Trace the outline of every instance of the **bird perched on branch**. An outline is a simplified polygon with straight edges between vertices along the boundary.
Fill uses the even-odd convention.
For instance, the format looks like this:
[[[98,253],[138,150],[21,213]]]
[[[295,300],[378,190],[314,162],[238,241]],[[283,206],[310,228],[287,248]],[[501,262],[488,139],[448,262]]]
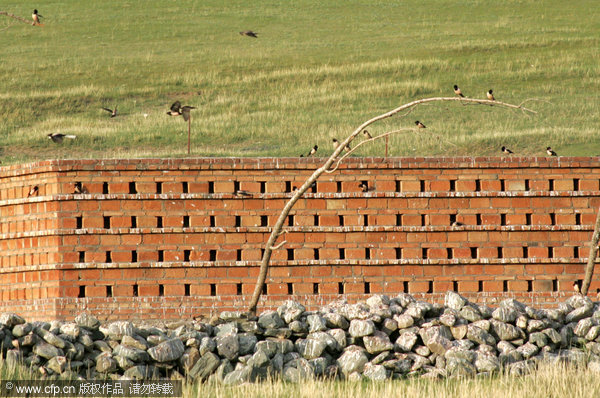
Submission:
[[[363,130],[363,135],[364,135],[366,139],[371,139],[373,138],[371,134],[367,131],[369,130]]]
[[[504,146],[503,145],[501,149],[503,153],[508,154],[513,154],[514,152],[508,148]]]
[[[549,145],[546,149],[546,153],[550,156],[557,156],[557,153],[553,150],[552,149]]]
[[[488,99],[492,101],[495,101],[495,98],[493,94],[493,90],[491,88],[486,94]]]
[[[65,137],[66,138],[71,139],[75,139],[76,137],[76,135],[67,135],[60,133],[51,133],[46,135],[48,136],[48,139],[50,139],[55,143],[62,143]]]
[[[42,18],[44,17],[40,14],[39,14],[37,9],[34,9],[32,14],[32,18],[34,22],[34,26],[36,24],[40,24],[40,18]]]
[[[309,157],[313,155],[317,152],[318,148],[318,145],[314,145],[311,149],[307,155],[307,157]]]
[[[454,92],[457,96],[461,97],[465,97],[464,96],[462,93],[460,88],[456,85],[454,85]]]
[[[188,121],[190,117],[190,110],[192,109],[196,109],[196,107],[190,106],[183,106],[182,108],[180,101],[176,101],[171,105],[170,110],[166,113],[170,116],[178,116],[182,115],[184,120]]]
[[[249,37],[258,38],[257,33],[251,30],[245,30],[247,31],[243,31],[239,32],[240,35]]]
[[[39,192],[39,187],[36,185],[32,187],[31,188],[28,194],[28,197],[37,196]]]
[[[427,127],[424,124],[417,120],[416,122],[415,120],[415,125],[419,128],[423,128],[423,129]]]
[[[117,116],[117,106],[115,106],[114,109],[110,109],[108,108],[102,107],[102,109],[112,114],[109,116],[112,118]]]

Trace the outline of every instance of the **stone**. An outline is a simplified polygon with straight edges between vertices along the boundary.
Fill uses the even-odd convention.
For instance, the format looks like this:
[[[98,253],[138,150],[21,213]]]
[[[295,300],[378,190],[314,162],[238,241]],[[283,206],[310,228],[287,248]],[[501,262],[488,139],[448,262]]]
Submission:
[[[276,329],[285,327],[286,324],[276,311],[264,311],[259,317],[258,321],[258,325],[264,329]]]
[[[565,323],[577,322],[585,318],[591,317],[593,310],[593,304],[589,303],[576,308],[567,314],[565,318]]]
[[[29,323],[23,323],[21,324],[14,325],[12,329],[12,332],[13,336],[18,338],[24,336],[28,334],[32,331],[32,325]]]
[[[312,359],[320,357],[323,353],[327,347],[327,343],[321,340],[309,339],[298,339],[296,342],[296,348],[299,354],[306,359]]]
[[[188,374],[192,379],[197,380],[203,381],[207,380],[210,375],[218,368],[221,363],[221,361],[218,356],[211,352],[207,352],[205,355],[201,356],[190,370]]]
[[[362,337],[365,348],[369,354],[375,355],[385,351],[391,351],[394,347],[386,333],[379,331],[375,331],[372,335]]]
[[[496,345],[496,341],[492,335],[484,330],[478,327],[472,325],[468,325],[466,338],[478,344]]]
[[[350,324],[348,320],[343,316],[341,314],[335,313],[328,313],[323,315],[323,318],[325,318],[327,327],[330,328],[337,328],[341,329],[346,330],[348,329]]]
[[[448,291],[445,296],[445,300],[444,302],[445,306],[446,306],[452,309],[459,311],[467,304],[468,300],[457,293],[452,291]]]
[[[201,356],[208,352],[213,352],[216,350],[217,346],[216,340],[210,337],[204,337],[200,340],[200,344],[198,348]]]
[[[334,338],[337,344],[337,348],[340,350],[344,349],[347,345],[346,338],[346,333],[341,329],[330,329],[328,333],[332,338]]]
[[[229,323],[224,323],[217,326],[215,328],[216,334],[215,332],[215,337],[219,337],[227,335],[233,335],[237,334],[239,330],[236,322],[227,322]]]
[[[66,369],[67,365],[67,358],[63,356],[55,356],[49,360],[45,366],[53,371],[58,374],[62,374]]]
[[[229,334],[217,338],[217,349],[219,356],[227,359],[232,361],[236,359],[240,354],[240,347],[238,337],[237,335]]]
[[[593,325],[593,320],[590,318],[586,318],[578,321],[576,326],[573,332],[577,336],[582,337],[586,335],[589,331]],[[582,308],[584,307],[580,307],[578,308]]]
[[[367,363],[364,368],[363,372],[363,376],[368,379],[372,381],[382,381],[388,379],[388,373],[385,367],[381,365],[375,365],[371,363]]]
[[[444,358],[448,360],[451,359],[461,359],[467,361],[471,363],[475,361],[476,357],[476,353],[468,349],[463,348],[454,346],[447,350],[444,355]]]
[[[480,314],[479,309],[472,305],[466,305],[461,308],[459,313],[461,317],[471,322],[475,322],[483,319],[482,315]]]
[[[448,374],[454,377],[460,377],[473,376],[477,373],[477,369],[472,363],[460,358],[451,358],[446,360],[446,370]]]
[[[156,370],[153,366],[143,365],[137,365],[127,369],[124,373],[124,377],[128,379],[139,380],[151,379],[155,377]]]
[[[160,362],[164,362],[173,361],[179,359],[183,354],[185,350],[185,346],[181,340],[175,338],[163,342],[158,345],[147,350],[147,352],[155,361]]]
[[[0,314],[0,325],[4,325],[8,328],[12,328],[17,325],[23,324],[26,322],[24,318],[15,313],[9,313],[8,312]]]
[[[520,353],[523,357],[524,359],[528,359],[532,357],[538,353],[539,352],[539,348],[535,345],[529,342],[517,348],[516,351]]]
[[[239,351],[239,355],[245,355],[253,353],[255,349],[256,344],[258,340],[256,336],[252,334],[246,333],[242,333],[237,336],[238,337]]]
[[[519,315],[517,311],[512,308],[508,307],[503,307],[501,306],[494,310],[492,314],[492,318],[498,321],[505,323],[514,323]]]
[[[393,318],[397,323],[398,328],[400,329],[404,329],[412,327],[414,324],[414,318],[411,316],[407,314],[404,314],[400,315],[394,315]]]
[[[40,342],[33,347],[33,353],[43,358],[50,359],[57,356],[64,356],[64,352],[60,349],[53,345],[49,344],[45,342]]]
[[[530,333],[529,338],[529,342],[541,348],[547,345],[548,343],[548,337],[545,333],[539,332],[533,332],[535,333]]]
[[[307,321],[309,328],[309,332],[311,333],[321,331],[323,331],[327,329],[326,320],[318,314],[312,314],[307,317]]]
[[[307,323],[301,321],[295,320],[291,322],[290,322],[288,326],[294,335],[304,335],[308,334],[309,328]]]
[[[337,360],[337,364],[339,367],[341,372],[346,376],[354,372],[358,372],[360,373],[364,370],[364,366],[368,363],[368,358],[364,350],[359,347],[355,346],[349,346],[344,350],[342,354]]]
[[[495,319],[490,322],[491,326],[491,330],[497,335],[500,340],[508,341],[517,339],[521,337],[521,333],[519,329],[515,326],[511,324],[495,320]]]
[[[121,344],[124,345],[142,350],[146,350],[148,348],[148,344],[144,338],[140,336],[135,335],[137,336],[124,335],[121,340]]]
[[[103,353],[96,358],[96,371],[100,373],[109,373],[113,372],[117,370],[118,364],[114,358],[108,353]]]
[[[295,301],[291,300],[287,300],[284,304],[278,307],[277,311],[278,315],[282,318],[285,323],[288,324],[294,321],[299,319],[301,315],[305,312],[306,308],[301,304]]]
[[[417,341],[418,339],[417,334],[412,332],[408,332],[399,336],[395,342],[396,346],[400,352],[411,352]]]
[[[137,363],[142,362],[147,362],[150,358],[148,353],[144,350],[137,348],[127,346],[120,344],[112,351],[115,356],[120,356],[131,360]]]
[[[350,322],[350,326],[348,332],[352,337],[362,337],[370,335],[375,332],[375,325],[373,321],[367,320],[354,319]]]
[[[381,330],[389,336],[390,335],[398,329],[398,325],[396,321],[390,318],[385,318],[382,322],[381,326]]]

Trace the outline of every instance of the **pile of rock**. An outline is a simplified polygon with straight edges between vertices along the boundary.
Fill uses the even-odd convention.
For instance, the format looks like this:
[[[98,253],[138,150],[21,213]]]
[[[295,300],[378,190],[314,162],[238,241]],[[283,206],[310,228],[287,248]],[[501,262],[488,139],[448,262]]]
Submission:
[[[294,382],[319,377],[380,380],[413,376],[429,377],[464,376],[493,373],[503,369],[517,375],[531,371],[539,361],[570,361],[600,371],[600,306],[584,296],[574,296],[554,309],[535,309],[512,299],[505,300],[495,309],[472,303],[456,293],[448,291],[444,306],[416,300],[406,293],[393,298],[381,295],[372,296],[365,303],[351,304],[342,301],[334,302],[318,311],[308,311],[299,303],[290,300],[276,310],[264,312],[257,319],[238,312],[223,312],[209,323],[183,321],[161,327],[138,325],[125,321],[114,322],[104,326],[90,314],[81,314],[72,322],[27,322],[17,314],[0,314],[0,339],[3,355],[8,363],[22,363],[44,376],[58,375],[85,378],[141,379],[161,377],[184,377],[203,381],[212,379],[228,384],[260,380],[270,375]]]

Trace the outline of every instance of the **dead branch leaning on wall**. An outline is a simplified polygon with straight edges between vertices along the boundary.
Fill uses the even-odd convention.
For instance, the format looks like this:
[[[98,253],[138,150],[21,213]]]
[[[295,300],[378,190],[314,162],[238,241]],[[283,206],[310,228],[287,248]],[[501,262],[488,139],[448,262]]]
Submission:
[[[23,18],[10,13],[4,11],[0,11],[0,15],[5,15],[12,18],[20,21],[27,24],[35,26],[36,25],[35,22],[30,21]]]
[[[411,109],[419,105],[432,102],[453,101],[458,101],[462,103],[469,103],[482,105],[495,106],[511,109],[521,110],[525,114],[530,113],[535,114],[538,113],[521,105],[516,105],[504,102],[481,99],[472,99],[452,97],[434,97],[414,101],[403,105],[388,112],[377,116],[363,123],[356,129],[342,142],[337,147],[333,152],[326,160],[322,166],[315,170],[299,189],[295,191],[284,207],[272,229],[270,236],[265,246],[265,251],[261,263],[259,274],[252,298],[249,304],[248,312],[255,314],[267,275],[271,256],[273,250],[282,246],[282,244],[275,245],[275,242],[280,235],[284,223],[289,213],[295,204],[302,196],[316,181],[322,174],[328,172],[333,164],[347,145],[351,142],[366,128],[374,123],[391,117],[406,109],[410,110],[405,114],[409,114]],[[406,131],[406,128],[388,133],[391,134]]]

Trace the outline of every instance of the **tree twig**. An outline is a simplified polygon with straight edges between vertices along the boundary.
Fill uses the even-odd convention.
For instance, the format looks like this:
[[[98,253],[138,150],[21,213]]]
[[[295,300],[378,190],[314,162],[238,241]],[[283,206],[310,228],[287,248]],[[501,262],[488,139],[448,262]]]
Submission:
[[[28,24],[35,26],[35,22],[32,22],[23,18],[10,13],[4,11],[0,11],[0,15],[5,15],[9,17],[13,18],[22,22]]]

